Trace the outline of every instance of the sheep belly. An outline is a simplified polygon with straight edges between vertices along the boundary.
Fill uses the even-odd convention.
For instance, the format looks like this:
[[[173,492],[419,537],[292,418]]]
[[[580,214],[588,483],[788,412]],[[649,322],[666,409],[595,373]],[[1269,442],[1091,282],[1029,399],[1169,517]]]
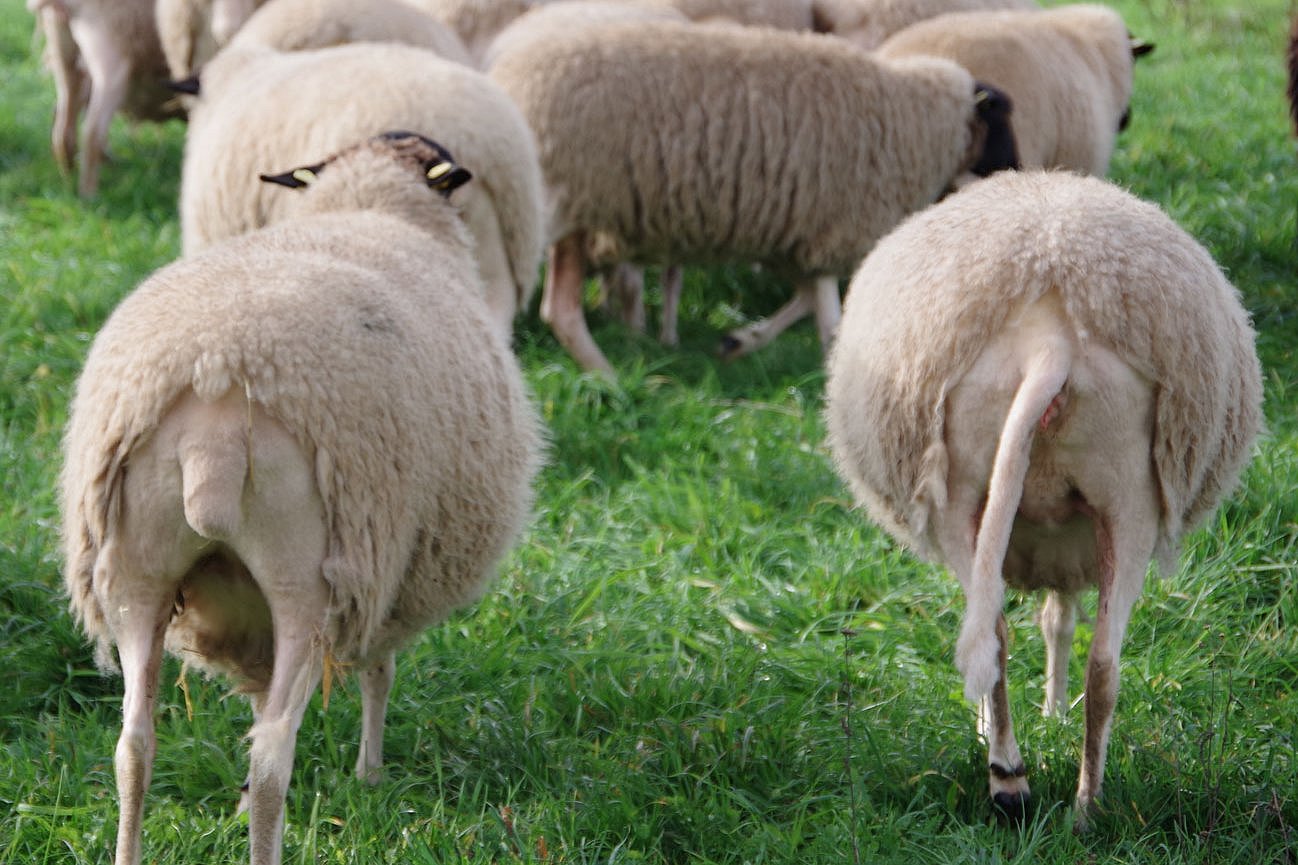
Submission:
[[[1024,368],[1034,353],[1053,340],[1070,343],[1073,359],[1066,384],[1036,424],[1028,468],[1003,567],[1006,583],[1025,590],[1048,589],[1072,593],[1095,584],[1098,572],[1097,525],[1123,496],[1143,500],[1145,517],[1156,524],[1158,515],[1151,456],[1155,394],[1151,381],[1108,348],[1093,341],[1065,319],[1058,299],[1050,295],[1032,304],[985,348],[970,370],[947,394],[945,435],[950,461],[947,492],[951,502],[976,501],[976,515],[965,554],[972,557],[972,541],[987,493],[997,445]],[[946,552],[948,561],[962,561]]]

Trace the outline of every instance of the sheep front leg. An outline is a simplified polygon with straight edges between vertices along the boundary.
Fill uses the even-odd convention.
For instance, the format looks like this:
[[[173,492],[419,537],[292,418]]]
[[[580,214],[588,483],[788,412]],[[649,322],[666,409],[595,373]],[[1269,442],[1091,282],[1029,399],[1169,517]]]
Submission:
[[[612,367],[590,334],[585,321],[582,305],[583,282],[585,274],[584,237],[579,233],[567,236],[553,245],[550,250],[539,315],[551,328],[556,337],[583,369],[613,375]]]
[[[1119,685],[1118,663],[1121,645],[1133,606],[1141,591],[1154,544],[1154,523],[1142,514],[1122,514],[1098,520],[1096,529],[1100,566],[1096,621],[1086,669],[1085,726],[1083,753],[1076,800],[1076,828],[1083,832],[1089,825],[1090,813],[1101,791],[1108,743]]]
[[[678,324],[678,315],[679,303],[683,287],[683,271],[681,265],[670,265],[663,270],[661,277],[662,303],[659,338],[661,345],[675,347],[679,345]]]
[[[174,591],[159,591],[159,585],[140,584],[113,597],[115,623],[113,629],[124,679],[123,722],[114,757],[114,765],[119,801],[119,819],[115,859],[117,865],[137,865],[141,860],[140,842],[144,797],[151,780],[151,772],[156,750],[154,719],[163,646],[163,638],[174,598]]]
[[[1077,608],[1077,599],[1075,595],[1051,590],[1047,595],[1041,609],[1040,627],[1044,638],[1046,653],[1045,693],[1042,709],[1045,717],[1064,717],[1068,707],[1069,658],[1075,631]]]
[[[376,784],[381,780],[382,752],[384,728],[388,701],[395,675],[395,653],[389,653],[384,659],[359,673],[362,704],[362,730],[358,759],[355,769],[357,776],[367,783]]]
[[[732,360],[752,352],[770,343],[775,337],[810,313],[815,309],[815,289],[813,285],[803,284],[796,288],[794,296],[772,315],[729,333],[722,340],[720,355],[725,360]]]
[[[1026,777],[1026,769],[1012,727],[1006,680],[1008,633],[1006,621],[1003,615],[997,619],[996,634],[1000,644],[998,656],[999,675],[991,690],[979,702],[978,722],[980,734],[985,738],[988,750],[989,794],[995,806],[1008,817],[1015,820],[1022,819],[1030,793]]]

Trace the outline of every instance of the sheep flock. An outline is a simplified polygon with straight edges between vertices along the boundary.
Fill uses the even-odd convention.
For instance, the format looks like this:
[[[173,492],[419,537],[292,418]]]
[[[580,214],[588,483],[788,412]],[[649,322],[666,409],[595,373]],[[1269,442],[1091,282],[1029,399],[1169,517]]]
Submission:
[[[825,451],[867,517],[913,553],[949,570],[964,594],[964,623],[949,643],[985,744],[991,807],[1021,818],[1028,802],[1027,765],[1011,725],[1005,588],[1045,592],[1046,715],[1070,708],[1067,664],[1083,594],[1094,587],[1100,601],[1086,667],[1075,825],[1085,828],[1099,800],[1117,700],[1121,643],[1149,566],[1172,568],[1186,533],[1204,524],[1237,484],[1261,432],[1262,377],[1248,311],[1211,255],[1161,210],[1103,179],[1141,83],[1138,58],[1152,51],[1111,8],[1088,2],[1040,7],[1031,0],[255,0],[29,0],[56,90],[52,156],[90,200],[106,174],[107,127],[114,113],[187,122],[179,202],[184,252],[123,299],[91,345],[71,406],[60,475],[65,590],[102,668],[125,678],[117,752],[117,865],[148,861],[140,830],[156,745],[153,720],[162,654],[231,683],[253,708],[246,795],[252,863],[279,863],[295,740],[308,701],[340,669],[356,672],[363,704],[356,774],[377,783],[397,652],[436,622],[480,597],[530,520],[536,472],[567,455],[550,447],[512,346],[516,317],[537,312],[583,375],[616,378],[585,322],[589,279],[620,285],[625,320],[644,326],[643,269],[662,269],[663,341],[675,342],[681,268],[729,264],[760,269],[788,288],[778,312],[717,336],[725,360],[761,349],[802,316],[813,315],[825,358]],[[1298,18],[1288,49],[1289,99],[1298,120]]]

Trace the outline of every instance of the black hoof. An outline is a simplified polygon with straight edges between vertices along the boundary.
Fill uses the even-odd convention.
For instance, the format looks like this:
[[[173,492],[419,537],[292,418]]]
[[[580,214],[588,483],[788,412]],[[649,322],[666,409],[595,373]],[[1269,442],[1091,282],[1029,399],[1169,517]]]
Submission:
[[[1028,804],[1030,800],[1030,795],[1025,793],[1000,792],[993,796],[993,804],[997,812],[1002,818],[1015,823],[1021,823],[1025,818]]]
[[[718,351],[719,356],[723,360],[733,360],[738,354],[742,348],[742,342],[730,334],[726,334],[722,339]]]

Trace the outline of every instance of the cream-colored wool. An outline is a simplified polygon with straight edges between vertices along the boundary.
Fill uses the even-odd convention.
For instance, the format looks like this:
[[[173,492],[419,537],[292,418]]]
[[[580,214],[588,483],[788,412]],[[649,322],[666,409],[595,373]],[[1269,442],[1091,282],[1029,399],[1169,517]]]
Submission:
[[[436,18],[456,32],[468,49],[471,56],[481,65],[481,59],[492,40],[509,24],[536,4],[531,0],[409,0],[411,4]]]
[[[456,206],[426,185],[423,164],[393,157],[390,142],[370,142],[326,164],[308,190],[277,190],[294,201],[293,220],[232,239],[159,270],[121,303],[95,339],[77,386],[65,439],[61,482],[66,586],[75,612],[108,668],[116,646],[126,681],[123,730],[115,761],[122,804],[117,863],[139,862],[138,821],[153,748],[152,705],[161,640],[188,665],[228,674],[250,697],[255,712],[249,793],[253,863],[278,862],[279,823],[297,726],[308,698],[334,663],[361,673],[364,718],[357,772],[373,780],[380,764],[383,714],[392,678],[392,652],[451,610],[477,598],[527,518],[542,445],[539,424],[508,342],[482,301],[471,241]]]
[[[290,203],[257,179],[258,174],[303,164],[357,140],[391,128],[423,133],[443,143],[476,178],[464,191],[463,206],[491,308],[505,328],[517,310],[526,305],[534,287],[543,241],[542,189],[534,139],[518,109],[500,88],[480,73],[419,48],[396,44],[365,43],[284,54],[246,46],[232,46],[209,63],[202,78],[202,94],[191,112],[182,177],[180,210],[184,253],[191,254],[216,241],[282,219]]]
[[[437,19],[402,0],[367,0],[363,5],[350,0],[273,0],[250,17],[232,41],[232,45],[258,45],[283,51],[296,51],[362,42],[396,42],[428,49],[439,56],[466,65],[472,64],[467,48],[453,31]]]
[[[1032,10],[1041,8],[1034,0],[812,0],[814,24],[817,31],[831,34],[851,42],[860,48],[873,51],[892,35],[920,21],[953,12],[993,9],[1009,9]]]
[[[45,60],[55,81],[56,103],[51,136],[52,153],[63,172],[71,171],[79,149],[78,193],[85,198],[95,195],[101,168],[106,153],[109,125],[119,109],[135,120],[162,120],[177,114],[171,93],[164,85],[167,69],[154,20],[153,0],[28,0],[28,9],[37,16],[46,41]],[[83,112],[79,140],[77,126]]]
[[[1067,667],[1079,593],[1097,583],[1101,593],[1087,676],[1087,732],[1077,797],[1081,819],[1101,789],[1105,746],[1117,691],[1117,660],[1125,625],[1151,559],[1172,563],[1184,533],[1202,522],[1236,483],[1260,428],[1261,379],[1252,330],[1238,295],[1204,249],[1158,209],[1102,181],[1065,172],[1002,173],[979,182],[908,220],[878,244],[851,281],[826,387],[828,439],[839,471],[873,519],[915,551],[949,566],[965,589],[968,605],[955,656],[971,699],[983,699],[993,795],[1003,807],[1019,808],[1028,790],[1010,725],[1005,687],[1004,584],[1050,591],[1042,626],[1047,639],[1047,714],[1067,709]]]
[[[536,42],[562,41],[578,30],[636,21],[664,20],[682,22],[688,21],[685,15],[664,2],[620,2],[616,0],[558,0],[537,5],[504,28],[487,46],[482,55],[481,68],[488,71],[498,57],[525,49],[526,45]]]
[[[811,0],[664,0],[667,4],[677,9],[687,17],[696,22],[732,22],[748,26],[759,26],[798,31],[812,30],[813,22]]]
[[[553,213],[547,236],[553,244],[581,233],[601,240],[606,261],[705,263],[749,260],[797,278],[849,274],[877,239],[907,214],[932,202],[978,157],[980,127],[973,78],[957,65],[937,58],[881,62],[837,39],[758,28],[700,27],[662,21],[603,27],[502,55],[488,73],[516,100],[536,135]],[[608,368],[596,347],[578,359],[589,368]]]
[[[175,80],[185,79],[199,72],[208,60],[227,44],[242,25],[265,0],[156,0],[155,10],[158,30],[170,75]]]
[[[942,56],[963,65],[977,79],[1005,90],[1014,103],[1014,126],[1023,167],[1064,168],[1098,176],[1105,175],[1117,133],[1128,110],[1132,88],[1132,52],[1130,35],[1120,15],[1108,7],[1088,3],[1034,11],[972,11],[939,16],[916,24],[892,36],[878,49],[877,56],[891,58],[920,55]]]

